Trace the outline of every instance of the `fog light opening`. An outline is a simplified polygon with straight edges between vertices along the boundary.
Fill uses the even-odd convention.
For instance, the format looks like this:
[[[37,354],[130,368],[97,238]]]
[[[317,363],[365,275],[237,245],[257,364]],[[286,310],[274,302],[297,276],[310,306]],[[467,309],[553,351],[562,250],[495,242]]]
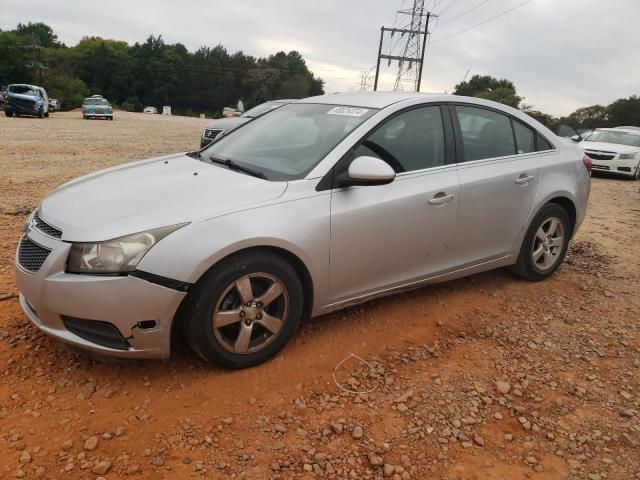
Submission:
[[[146,330],[155,328],[157,326],[157,322],[154,320],[148,320],[144,321],[137,322],[137,326],[142,330]]]

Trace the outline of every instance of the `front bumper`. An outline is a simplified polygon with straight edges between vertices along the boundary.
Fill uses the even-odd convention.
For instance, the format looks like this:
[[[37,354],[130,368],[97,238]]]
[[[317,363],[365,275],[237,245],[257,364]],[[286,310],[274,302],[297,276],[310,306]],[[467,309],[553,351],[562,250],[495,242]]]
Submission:
[[[111,118],[113,115],[113,113],[92,113],[86,112],[82,114],[86,117],[97,118]]]
[[[175,313],[186,294],[133,276],[104,276],[71,274],[64,272],[71,244],[48,236],[34,229],[28,229],[25,235],[30,241],[51,251],[42,265],[34,274],[21,267],[16,259],[16,280],[20,295],[20,303],[25,313],[32,323],[45,333],[63,342],[101,354],[127,358],[167,358],[170,354],[171,327]],[[64,324],[64,318],[83,319],[89,324],[106,322],[116,328],[127,344],[124,348],[112,348],[96,343],[71,332]]]
[[[34,102],[22,101],[17,101],[12,99],[7,102],[5,106],[5,110],[11,112],[23,115],[38,116],[41,107]]]
[[[625,160],[616,159],[610,160],[594,160],[592,162],[592,167],[595,172],[605,172],[615,174],[617,175],[634,176],[639,165],[639,159]]]

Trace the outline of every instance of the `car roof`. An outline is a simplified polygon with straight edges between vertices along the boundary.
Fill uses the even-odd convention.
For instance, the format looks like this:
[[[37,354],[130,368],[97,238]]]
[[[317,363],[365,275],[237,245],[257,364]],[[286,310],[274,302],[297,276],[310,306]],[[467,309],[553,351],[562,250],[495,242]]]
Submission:
[[[599,128],[595,130],[598,131],[603,131],[618,132],[622,132],[634,135],[640,135],[640,128],[634,127],[628,128],[630,127],[615,127],[613,128]]]
[[[452,101],[452,99],[462,99],[466,97],[457,96],[439,93],[413,92],[402,92],[390,91],[388,92],[360,92],[338,93],[329,94],[298,100],[297,103],[312,103],[329,104],[349,106],[381,109],[402,101],[423,98],[435,101]]]
[[[614,127],[615,130],[623,130],[635,132],[640,131],[640,127],[632,126],[617,126],[619,127]]]
[[[36,88],[42,88],[35,85],[29,84],[15,83],[17,84],[9,84],[8,87],[16,86],[20,86]]]

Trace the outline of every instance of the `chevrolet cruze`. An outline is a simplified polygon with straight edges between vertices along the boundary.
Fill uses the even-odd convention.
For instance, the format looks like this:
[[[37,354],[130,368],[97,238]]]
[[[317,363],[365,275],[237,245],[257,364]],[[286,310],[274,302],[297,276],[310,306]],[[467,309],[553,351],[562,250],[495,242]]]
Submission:
[[[57,339],[90,350],[122,357],[168,357],[173,329],[180,329],[195,352],[207,361],[230,369],[256,365],[275,355],[290,340],[302,320],[391,293],[505,266],[532,282],[549,277],[562,263],[570,239],[583,221],[590,189],[590,159],[572,142],[556,137],[550,130],[518,110],[485,100],[455,96],[390,93],[329,94],[291,103],[234,130],[201,151],[149,159],[97,172],[70,182],[49,194],[29,217],[17,250],[17,279],[23,311],[38,328]]]

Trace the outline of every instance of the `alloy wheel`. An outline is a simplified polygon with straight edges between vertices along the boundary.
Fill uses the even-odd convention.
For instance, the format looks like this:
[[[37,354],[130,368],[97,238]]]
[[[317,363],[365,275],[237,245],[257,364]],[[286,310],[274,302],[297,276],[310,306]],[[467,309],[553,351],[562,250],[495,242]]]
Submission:
[[[562,220],[557,217],[550,217],[541,224],[535,235],[531,254],[533,263],[538,270],[545,271],[553,267],[560,257],[564,246],[565,229]]]
[[[252,273],[243,276],[231,283],[223,292],[216,305],[212,319],[214,335],[222,347],[233,353],[240,354],[250,354],[261,350],[271,343],[278,335],[287,319],[289,308],[289,295],[283,283],[274,276],[267,273]]]

